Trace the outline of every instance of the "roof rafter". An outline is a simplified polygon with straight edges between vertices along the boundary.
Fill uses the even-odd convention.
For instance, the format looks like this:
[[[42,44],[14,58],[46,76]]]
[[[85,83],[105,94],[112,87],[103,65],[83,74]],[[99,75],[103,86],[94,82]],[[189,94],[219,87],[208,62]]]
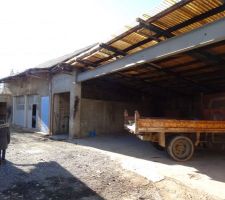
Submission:
[[[162,35],[167,37],[168,38],[175,36],[173,35],[175,34],[171,34],[169,31],[165,30],[162,29],[150,23],[145,21],[140,18],[137,18],[136,21],[139,22],[139,25],[144,28],[146,29],[154,32],[158,35]],[[155,36],[155,37],[159,38],[156,36]]]
[[[176,94],[180,96],[190,96],[190,95],[184,92],[179,91],[175,89],[171,89],[173,88],[163,86],[156,83],[153,83],[149,82],[146,78],[146,80],[136,77],[131,77],[120,73],[116,73],[118,74],[122,77],[121,78],[127,77],[125,78],[133,82],[136,81],[140,83],[144,83],[145,86],[138,89],[142,89],[140,90],[143,91],[150,87],[153,87],[161,89],[164,91],[171,92]]]
[[[202,85],[199,83],[191,79],[183,77],[183,76],[178,73],[173,71],[169,69],[163,68],[160,66],[153,63],[147,63],[148,66],[155,69],[159,71],[161,71],[176,78],[178,80],[184,81],[185,82],[191,85],[196,87],[202,91],[207,91],[212,90],[209,87]]]
[[[75,61],[81,64],[87,66],[85,67],[89,66],[93,68],[97,67],[97,65],[96,64],[92,62],[87,60],[82,60],[78,59]]]
[[[225,40],[224,30],[225,24],[225,19],[223,18],[217,21],[206,25],[187,33],[177,36],[165,41],[161,42],[157,45],[152,46],[145,49],[136,53],[110,63],[104,65],[93,70],[82,73],[77,76],[77,81],[80,82],[90,79],[99,77],[107,74],[112,73],[137,66],[147,62],[153,62],[156,60],[162,59],[170,56],[190,51],[196,49],[218,42]]]
[[[210,10],[206,12],[196,16],[181,23],[166,30],[169,32],[172,32],[180,29],[184,27],[195,23],[205,19],[209,17],[219,13],[225,11],[225,4],[224,4],[220,6]]]
[[[181,0],[181,1],[173,5],[161,12],[160,12],[154,16],[152,17],[147,20],[150,24],[151,23],[169,14],[170,13],[171,13],[180,8],[185,6],[186,5],[190,3],[195,0]],[[133,32],[137,31],[140,27],[139,26],[135,26],[135,27],[118,36],[106,44],[108,44],[109,45],[127,36]]]
[[[103,48],[115,53],[115,54],[125,56],[127,55],[127,53],[112,46],[102,43],[99,45]]]
[[[196,87],[202,91],[207,91],[212,90],[206,86],[200,84],[195,81],[192,80],[181,76],[179,73],[172,71],[174,70],[167,69],[153,63],[146,63],[145,66],[147,66],[158,71],[164,72],[166,74],[171,75],[176,78],[176,79],[180,81],[184,81]],[[121,50],[116,49],[118,48],[112,47],[110,46],[105,44],[101,44],[102,47],[107,49],[118,54],[123,55],[121,56],[126,56],[127,54],[127,53]]]

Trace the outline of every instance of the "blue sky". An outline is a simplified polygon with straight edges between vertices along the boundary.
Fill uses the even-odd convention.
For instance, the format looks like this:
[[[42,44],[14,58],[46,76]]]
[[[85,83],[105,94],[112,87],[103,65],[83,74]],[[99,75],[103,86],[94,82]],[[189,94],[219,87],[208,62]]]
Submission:
[[[0,46],[0,60],[1,70],[0,77],[8,76],[12,69],[16,72],[22,71],[27,68],[34,67],[41,63],[51,59],[71,52],[90,44],[97,42],[103,42],[115,34],[122,31],[125,25],[132,25],[136,18],[145,13],[149,13],[153,8],[159,4],[163,0],[80,0],[37,0],[12,0],[0,1],[0,25],[1,29]]]

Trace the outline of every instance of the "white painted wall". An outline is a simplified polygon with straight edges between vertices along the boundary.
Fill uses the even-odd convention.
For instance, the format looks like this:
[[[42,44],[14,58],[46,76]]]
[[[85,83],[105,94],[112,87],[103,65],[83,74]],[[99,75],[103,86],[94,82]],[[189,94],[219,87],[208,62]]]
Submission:
[[[28,99],[26,107],[27,105],[27,126],[28,128],[32,128],[32,107],[35,103],[37,106],[36,121],[37,121],[36,126],[36,128],[38,128],[39,116],[38,118],[39,114],[39,96],[37,95],[30,95],[27,97]]]
[[[24,127],[24,118],[25,104],[25,100],[24,96],[18,96],[16,97],[15,98],[15,102],[14,115],[13,119],[14,117],[14,123],[17,125]]]

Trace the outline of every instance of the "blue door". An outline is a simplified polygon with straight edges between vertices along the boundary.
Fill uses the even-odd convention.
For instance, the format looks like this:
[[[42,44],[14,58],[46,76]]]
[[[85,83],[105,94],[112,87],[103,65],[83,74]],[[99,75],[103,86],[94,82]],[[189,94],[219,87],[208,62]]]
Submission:
[[[50,109],[49,108],[49,96],[45,96],[47,97],[41,97],[41,131],[47,133],[49,132],[49,113]]]

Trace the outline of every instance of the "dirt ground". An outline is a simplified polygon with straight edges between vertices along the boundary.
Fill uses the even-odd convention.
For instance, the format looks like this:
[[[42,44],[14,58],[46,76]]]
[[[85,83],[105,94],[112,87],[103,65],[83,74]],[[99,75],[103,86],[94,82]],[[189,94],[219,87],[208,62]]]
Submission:
[[[100,150],[96,147],[90,146],[99,138],[90,138],[81,140],[65,141],[57,141],[46,138],[35,133],[18,133],[14,132],[12,135],[12,141],[8,149],[7,160],[6,164],[0,166],[0,199],[20,200],[28,200],[32,199],[41,200],[67,199],[86,200],[108,199],[117,200],[140,200],[149,199],[153,200],[196,199],[209,199],[207,200],[219,199],[202,191],[191,188],[172,178],[164,177],[161,181],[153,182],[133,170],[129,169],[127,162],[123,163],[120,159],[115,156],[110,155],[107,151]]]

